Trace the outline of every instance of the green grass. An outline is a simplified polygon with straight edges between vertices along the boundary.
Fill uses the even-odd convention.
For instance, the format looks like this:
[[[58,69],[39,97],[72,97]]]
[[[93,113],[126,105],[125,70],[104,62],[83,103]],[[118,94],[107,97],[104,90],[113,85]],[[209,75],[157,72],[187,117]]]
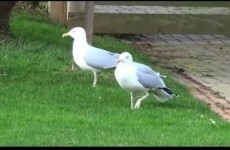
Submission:
[[[130,110],[130,95],[119,87],[114,77],[114,70],[109,70],[100,74],[97,88],[92,88],[93,76],[92,72],[86,72],[79,69],[71,71],[72,58],[71,53],[71,45],[72,39],[61,39],[62,33],[68,31],[63,26],[50,23],[38,16],[32,16],[25,13],[16,13],[11,17],[10,26],[11,34],[13,38],[9,41],[1,43],[0,50],[0,107],[1,111],[0,116],[0,145],[3,146],[224,146],[229,146],[230,136],[230,124],[223,120],[209,109],[207,105],[199,101],[189,94],[186,88],[172,80],[169,73],[159,68],[152,63],[149,58],[137,50],[131,48],[126,44],[118,40],[107,36],[105,37],[93,36],[93,45],[105,49],[116,52],[128,51],[132,53],[135,60],[150,65],[158,71],[162,72],[169,77],[165,79],[167,85],[180,95],[177,99],[164,103],[158,102],[152,95],[146,99],[138,110]],[[209,120],[210,118],[216,121],[217,126],[213,125]],[[206,118],[201,118],[202,114]]]

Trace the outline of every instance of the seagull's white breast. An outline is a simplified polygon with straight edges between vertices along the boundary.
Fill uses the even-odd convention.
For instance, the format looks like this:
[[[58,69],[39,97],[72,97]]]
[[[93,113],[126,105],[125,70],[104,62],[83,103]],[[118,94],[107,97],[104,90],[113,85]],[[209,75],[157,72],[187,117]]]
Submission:
[[[115,77],[117,81],[121,88],[123,88],[125,90],[133,92],[138,91],[146,91],[147,89],[145,88],[139,83],[138,78],[136,74],[136,69],[133,65],[129,65],[120,63],[121,64],[118,64],[115,70]]]
[[[75,43],[73,43],[73,48],[72,52],[74,61],[81,69],[86,70],[97,70],[87,65],[84,59],[84,55],[87,53],[88,45],[82,45],[78,43],[73,42]]]
[[[80,68],[84,70],[88,69],[86,64],[83,58],[83,56],[80,52],[79,54],[78,52],[73,50],[73,57],[75,62]]]

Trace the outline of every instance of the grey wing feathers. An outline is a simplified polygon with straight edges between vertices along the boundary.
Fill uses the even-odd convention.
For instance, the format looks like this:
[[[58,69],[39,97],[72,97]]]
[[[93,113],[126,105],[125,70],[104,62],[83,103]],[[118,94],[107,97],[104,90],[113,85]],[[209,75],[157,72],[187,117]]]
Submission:
[[[151,91],[153,94],[155,98],[156,98],[161,102],[165,102],[173,98],[175,95],[172,90],[166,87],[162,78],[162,77],[166,77],[159,74],[161,73],[156,72],[149,67],[149,66],[139,63],[135,63],[135,65],[137,69],[137,74],[138,80],[144,87],[152,89]]]
[[[120,54],[119,53],[115,53],[109,52],[109,54],[113,56],[117,59],[119,58]]]
[[[148,66],[140,63],[134,62],[135,67],[136,65],[137,70],[148,74],[155,74],[155,71],[151,70],[153,69]]]
[[[86,64],[94,68],[99,69],[104,69],[116,67],[116,57],[110,54],[113,52],[109,52],[98,48],[92,47],[91,47],[87,54],[84,57]]]
[[[166,86],[165,85],[163,81],[158,75],[154,74],[149,74],[144,72],[138,71],[137,70],[137,74],[138,80],[140,83],[141,84],[146,88],[154,89],[158,88],[162,88]]]
[[[144,73],[150,74],[154,74],[162,78],[166,78],[167,77],[162,75],[158,72],[155,72],[152,68],[146,65],[140,63],[134,62],[135,65],[138,70],[139,71],[146,72]]]
[[[134,64],[136,68],[138,80],[144,87],[149,88],[161,88],[165,87],[164,81],[161,79],[161,75],[158,73],[157,73],[148,66],[140,63],[134,62]]]

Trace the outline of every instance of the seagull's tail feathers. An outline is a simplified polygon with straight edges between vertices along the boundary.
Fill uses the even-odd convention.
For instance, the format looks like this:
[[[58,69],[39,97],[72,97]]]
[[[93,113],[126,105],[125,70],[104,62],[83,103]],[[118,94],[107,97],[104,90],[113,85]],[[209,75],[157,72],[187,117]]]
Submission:
[[[174,98],[174,97],[178,97],[179,95],[174,93],[172,90],[166,87],[162,88],[159,88],[152,91],[154,97],[160,101],[161,102],[165,102]]]

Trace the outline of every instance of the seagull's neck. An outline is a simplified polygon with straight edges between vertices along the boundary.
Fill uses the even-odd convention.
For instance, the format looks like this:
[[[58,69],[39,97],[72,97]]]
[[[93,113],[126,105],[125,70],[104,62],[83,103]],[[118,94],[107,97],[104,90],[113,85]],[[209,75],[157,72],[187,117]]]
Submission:
[[[74,47],[78,47],[78,49],[82,49],[86,48],[90,46],[87,42],[85,38],[85,40],[83,39],[78,40],[80,39],[74,39],[73,45]]]
[[[88,44],[87,41],[87,39],[85,38],[74,38],[74,40],[76,43],[87,44]]]

